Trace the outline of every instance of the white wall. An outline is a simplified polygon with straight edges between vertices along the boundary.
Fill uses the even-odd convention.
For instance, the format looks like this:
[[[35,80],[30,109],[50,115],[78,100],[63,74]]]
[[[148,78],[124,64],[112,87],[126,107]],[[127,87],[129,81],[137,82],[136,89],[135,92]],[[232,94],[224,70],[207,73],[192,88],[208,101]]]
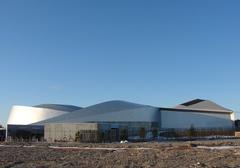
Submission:
[[[187,129],[191,127],[192,124],[195,128],[224,128],[229,129],[227,128],[232,128],[233,124],[233,122],[231,119],[231,114],[210,113],[202,112],[204,113],[197,112],[179,111],[161,110],[161,127],[164,129],[170,128],[179,129]]]

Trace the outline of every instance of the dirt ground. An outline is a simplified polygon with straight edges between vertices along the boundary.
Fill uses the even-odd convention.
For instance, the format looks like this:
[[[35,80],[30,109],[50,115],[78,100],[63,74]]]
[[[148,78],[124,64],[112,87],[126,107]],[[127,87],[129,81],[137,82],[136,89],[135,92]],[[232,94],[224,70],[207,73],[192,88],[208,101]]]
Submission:
[[[167,167],[171,168],[188,167],[240,167],[240,147],[240,140],[213,140],[211,141],[199,141],[177,142],[129,143],[125,144],[114,143],[110,144],[91,144],[69,143],[65,143],[43,144],[39,143],[29,144],[0,144],[0,167],[22,167],[26,168],[31,167],[43,168],[48,167],[88,167],[86,168],[93,167],[106,168],[114,167],[119,168],[126,167]],[[199,146],[235,146],[234,148],[218,149],[199,148]]]

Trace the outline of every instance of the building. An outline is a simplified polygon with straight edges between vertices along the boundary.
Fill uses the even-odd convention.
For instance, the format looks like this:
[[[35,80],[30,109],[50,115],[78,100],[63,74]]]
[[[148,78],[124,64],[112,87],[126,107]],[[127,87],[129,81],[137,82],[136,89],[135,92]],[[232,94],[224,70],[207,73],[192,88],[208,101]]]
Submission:
[[[3,141],[5,141],[6,129],[2,127],[0,127],[0,142]]]
[[[93,137],[93,133],[97,133],[103,140],[117,141],[124,138],[127,139],[138,139],[147,138],[173,131],[176,132],[183,132],[192,128],[199,130],[209,131],[217,133],[220,131],[226,133],[234,129],[234,115],[233,111],[223,107],[211,101],[207,100],[196,99],[179,105],[172,108],[164,108],[138,104],[122,101],[111,101],[98,104],[84,108],[74,106],[60,105],[41,105],[33,107],[14,106],[11,111],[7,125],[7,133],[8,139],[20,139],[35,138],[39,140],[45,136],[45,139],[49,141],[61,141],[59,140],[70,141],[77,138],[73,136],[78,132],[80,137],[87,135],[87,137]]]

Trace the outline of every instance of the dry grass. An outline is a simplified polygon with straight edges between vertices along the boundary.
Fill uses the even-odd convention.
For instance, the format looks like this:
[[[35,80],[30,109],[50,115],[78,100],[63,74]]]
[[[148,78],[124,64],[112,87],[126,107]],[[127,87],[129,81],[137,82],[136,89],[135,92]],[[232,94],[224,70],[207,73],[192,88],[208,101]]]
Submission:
[[[207,141],[185,142],[175,142],[153,143],[140,143],[118,144],[90,144],[68,143],[46,144],[31,144],[36,147],[23,147],[23,145],[31,145],[29,144],[13,144],[16,146],[4,146],[0,147],[0,167],[42,167],[40,168],[47,167],[118,167],[172,167],[236,167],[240,165],[240,149],[222,150],[214,150],[198,149],[193,147],[192,143],[199,145],[215,146],[222,145],[240,145],[240,140],[225,140],[223,141]],[[71,146],[80,147],[77,149],[72,148],[60,149],[52,149],[48,147],[49,145],[60,146]],[[88,148],[99,148],[97,149],[85,150],[86,146]],[[119,150],[115,149],[119,147]],[[144,149],[138,149],[140,148],[146,148]],[[106,148],[112,148],[110,149],[105,149]]]

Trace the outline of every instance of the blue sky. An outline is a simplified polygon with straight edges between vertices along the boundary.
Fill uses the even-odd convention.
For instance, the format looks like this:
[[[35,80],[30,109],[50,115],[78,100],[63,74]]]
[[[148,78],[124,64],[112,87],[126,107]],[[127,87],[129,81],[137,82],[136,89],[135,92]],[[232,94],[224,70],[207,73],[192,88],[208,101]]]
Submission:
[[[188,100],[196,98],[210,99],[220,104],[237,111],[240,111],[240,56],[240,20],[239,1],[203,0],[180,0],[144,1],[140,0],[102,1],[54,0],[50,1],[44,0],[1,0],[0,5],[0,123],[6,124],[8,113],[12,105],[34,105],[44,103],[60,103],[86,106],[113,99],[124,100],[158,106],[170,107]]]

